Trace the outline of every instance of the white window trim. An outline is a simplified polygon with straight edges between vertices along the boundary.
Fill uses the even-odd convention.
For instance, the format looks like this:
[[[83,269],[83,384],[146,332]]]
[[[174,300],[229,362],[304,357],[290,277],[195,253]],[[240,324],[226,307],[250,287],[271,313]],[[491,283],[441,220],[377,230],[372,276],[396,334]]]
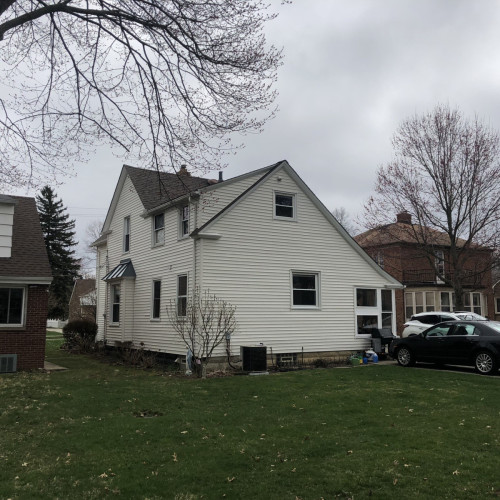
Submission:
[[[153,322],[160,322],[162,318],[161,311],[162,286],[162,279],[160,278],[154,278],[152,279],[151,290],[151,303],[150,320]],[[159,315],[158,317],[154,317],[154,307],[155,295],[154,297],[155,289],[155,285],[156,281],[160,283],[160,295],[159,299],[160,304],[159,311]]]
[[[123,230],[122,249],[122,253],[128,253],[130,252],[131,244],[131,219],[130,215],[123,218]],[[128,249],[126,249],[126,238],[127,234],[128,234],[129,238],[128,239]],[[126,234],[127,219],[128,221],[128,233],[127,232]]]
[[[500,310],[497,309],[497,299],[500,300],[500,297],[498,296],[494,296],[494,300],[495,314],[500,314]]]
[[[0,288],[16,289],[20,289],[23,291],[21,311],[21,323],[0,323],[0,328],[4,329],[15,328],[20,328],[25,327],[26,316],[27,302],[27,286],[22,286],[11,284],[4,284],[0,284]]]
[[[290,270],[290,305],[291,309],[296,310],[321,310],[321,272],[317,271],[310,271],[298,270],[292,269],[294,270]],[[316,284],[316,289],[315,287],[316,295],[316,305],[312,306],[306,305],[294,305],[293,300],[293,274],[308,275],[315,275]]]
[[[178,314],[178,310],[179,298],[186,298],[186,305],[189,295],[189,275],[186,271],[185,273],[180,273],[176,275],[176,314],[178,318],[184,319],[188,316],[187,315],[181,316]],[[179,278],[183,276],[187,277],[186,278],[186,295],[179,296]]]
[[[109,315],[109,325],[115,326],[119,326],[122,313],[122,286],[121,282],[117,282],[119,283],[114,283],[110,284],[109,291],[110,295],[109,308],[110,306]],[[114,292],[113,294],[114,287],[118,286],[120,290],[120,301],[118,302],[119,306],[119,321],[117,322],[113,321],[113,311],[115,302],[114,301]]]
[[[190,234],[190,229],[191,209],[189,204],[185,204],[180,207],[178,211],[178,238],[179,240],[188,238]],[[186,207],[188,208],[188,216],[187,220],[188,224],[188,228],[187,233],[184,233],[183,223],[186,219],[183,218],[183,212]]]
[[[153,215],[151,218],[152,222],[151,221],[152,227],[152,247],[157,247],[166,245],[165,244],[165,214],[163,211],[162,213],[158,213]],[[163,214],[163,227],[157,229],[155,225],[156,216],[161,215]],[[163,240],[162,242],[158,242],[157,243],[156,238],[157,233],[161,230],[163,230]]]
[[[288,221],[297,221],[297,193],[289,192],[278,190],[273,190],[273,218],[277,220]],[[276,215],[276,196],[278,195],[287,196],[291,196],[292,198],[293,217],[284,217]]]
[[[371,338],[371,334],[358,334],[358,316],[377,316],[377,328],[382,328],[382,312],[388,313],[382,310],[382,290],[391,290],[392,314],[392,324],[391,326],[392,332],[396,332],[396,306],[394,289],[371,286],[363,285],[365,286],[355,286],[353,292],[355,328],[355,337],[360,338]],[[376,289],[376,294],[377,306],[357,306],[357,289]]]

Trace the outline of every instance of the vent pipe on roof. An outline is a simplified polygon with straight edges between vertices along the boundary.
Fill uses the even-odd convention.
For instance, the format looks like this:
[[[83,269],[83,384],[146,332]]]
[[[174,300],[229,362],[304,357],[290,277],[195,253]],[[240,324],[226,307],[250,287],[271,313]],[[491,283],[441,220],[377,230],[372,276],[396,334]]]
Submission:
[[[223,182],[223,172],[221,171],[219,171],[219,177],[218,182],[220,182],[218,183]]]

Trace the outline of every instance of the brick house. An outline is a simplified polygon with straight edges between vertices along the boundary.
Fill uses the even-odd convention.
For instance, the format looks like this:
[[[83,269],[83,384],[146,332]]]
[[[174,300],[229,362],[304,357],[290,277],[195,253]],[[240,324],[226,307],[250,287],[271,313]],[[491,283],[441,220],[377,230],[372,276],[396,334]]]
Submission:
[[[456,311],[455,296],[452,288],[444,283],[440,276],[450,277],[454,271],[450,266],[449,252],[450,248],[448,236],[444,233],[430,229],[426,230],[434,252],[434,266],[429,261],[429,257],[418,245],[411,229],[412,223],[411,215],[407,213],[399,213],[395,223],[362,233],[354,238],[361,247],[386,271],[406,286],[404,290],[396,290],[396,304],[397,334],[402,332],[404,322],[414,314],[427,311]],[[496,317],[490,264],[492,251],[483,247],[475,247],[468,251],[466,265],[466,276],[462,281],[464,288],[464,309],[492,318]],[[460,239],[459,244],[465,243]]]
[[[34,198],[0,195],[0,372],[43,368],[44,363],[48,298],[48,289],[52,279],[51,271],[43,238],[38,214]]]
[[[95,321],[96,319],[96,284],[95,279],[91,278],[87,279],[76,279],[73,288],[69,303],[69,321],[83,319]]]

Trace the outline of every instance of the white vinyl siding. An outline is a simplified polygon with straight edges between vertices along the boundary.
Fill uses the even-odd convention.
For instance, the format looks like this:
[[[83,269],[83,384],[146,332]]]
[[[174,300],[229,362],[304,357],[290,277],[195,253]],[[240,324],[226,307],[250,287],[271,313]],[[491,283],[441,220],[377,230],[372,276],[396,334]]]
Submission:
[[[357,350],[369,347],[369,341],[356,336],[354,289],[359,286],[380,289],[389,283],[353,249],[285,172],[280,170],[258,185],[251,195],[247,196],[208,228],[207,232],[221,234],[220,240],[202,240],[202,259],[199,265],[203,271],[203,287],[235,305],[238,329],[231,342],[233,352],[238,352],[239,345],[253,345],[261,342],[276,352],[303,352]],[[295,309],[290,306],[290,270],[309,270],[321,273],[321,309]],[[297,224],[286,224],[270,216],[274,209],[274,190],[297,194],[295,200],[299,216]],[[252,215],[250,223],[248,214]]]
[[[133,232],[133,243],[127,256],[132,261],[136,274],[136,279],[124,279],[120,280],[122,296],[121,318],[119,327],[109,325],[106,329],[106,339],[110,345],[114,345],[114,341],[132,341],[135,346],[140,346],[142,341],[145,349],[169,353],[185,354],[185,349],[181,341],[169,326],[167,321],[151,321],[152,305],[152,281],[161,277],[162,282],[161,299],[163,305],[177,296],[177,275],[182,273],[189,274],[193,261],[193,240],[190,238],[178,239],[178,228],[179,212],[178,207],[169,208],[164,214],[165,235],[163,245],[151,247],[151,236],[152,226],[151,217],[141,217],[144,208],[128,176],[122,188],[110,226],[107,249],[109,257],[108,271],[112,269],[123,259],[122,248],[122,234],[124,217],[130,215]],[[100,293],[98,317],[99,325],[99,339],[104,338],[104,324],[99,318],[103,314],[105,293]],[[106,250],[104,248],[100,253],[104,262]],[[105,276],[105,272],[101,271],[100,277]],[[190,280],[188,290],[193,286]]]

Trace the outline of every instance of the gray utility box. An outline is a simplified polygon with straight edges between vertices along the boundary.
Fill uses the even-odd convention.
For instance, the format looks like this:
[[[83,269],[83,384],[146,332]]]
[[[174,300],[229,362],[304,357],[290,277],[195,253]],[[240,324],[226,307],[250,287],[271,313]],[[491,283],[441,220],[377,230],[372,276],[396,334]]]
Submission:
[[[240,356],[242,360],[243,370],[252,372],[255,371],[267,371],[267,346],[240,346]]]

